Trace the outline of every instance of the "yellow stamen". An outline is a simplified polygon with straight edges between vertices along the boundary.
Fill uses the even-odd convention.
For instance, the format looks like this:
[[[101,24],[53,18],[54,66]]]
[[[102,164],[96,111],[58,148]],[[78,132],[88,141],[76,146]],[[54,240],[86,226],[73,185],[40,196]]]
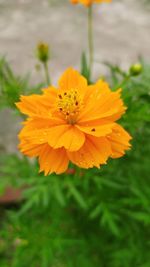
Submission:
[[[63,91],[63,92],[58,94],[57,100],[57,104],[58,108],[61,113],[65,118],[69,124],[75,124],[77,119],[77,114],[78,116],[80,109],[81,111],[82,104],[82,100],[77,90],[72,89],[68,91]]]

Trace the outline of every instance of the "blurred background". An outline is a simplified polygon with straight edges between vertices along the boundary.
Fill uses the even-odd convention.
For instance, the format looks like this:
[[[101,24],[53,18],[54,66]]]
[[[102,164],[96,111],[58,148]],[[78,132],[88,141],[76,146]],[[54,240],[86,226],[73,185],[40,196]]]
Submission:
[[[111,4],[94,5],[94,44],[95,48],[93,80],[103,77],[107,78],[113,90],[121,84],[123,88],[123,98],[128,109],[121,123],[133,135],[132,150],[122,159],[110,160],[107,165],[98,170],[93,169],[86,172],[79,172],[74,175],[74,168],[67,174],[60,176],[53,175],[49,177],[39,176],[37,163],[20,155],[17,148],[18,141],[17,134],[20,128],[22,119],[14,104],[19,98],[20,94],[38,93],[45,84],[44,72],[36,56],[36,47],[39,42],[47,42],[50,47],[50,54],[49,69],[52,78],[52,82],[55,86],[60,75],[67,67],[72,66],[79,70],[81,69],[81,55],[83,51],[87,51],[87,9],[79,5],[73,6],[66,0],[0,0],[0,267],[125,267],[150,267],[150,170],[150,145],[149,141],[150,131],[150,0],[113,0]],[[122,84],[124,79],[131,65],[139,61],[142,66],[142,74],[134,76],[127,82]]]
[[[81,53],[87,45],[86,33],[87,29],[86,24],[87,16],[87,10],[82,6],[76,6],[68,4],[69,0],[38,0],[34,1],[26,0],[0,0],[0,49],[1,53],[7,56],[15,71],[22,74],[31,73],[34,81],[39,81],[39,77],[34,68],[35,64],[34,50],[35,44],[41,41],[48,42],[51,46],[52,51],[51,70],[54,81],[56,81],[63,69],[71,65],[79,67],[79,57]],[[95,56],[95,79],[101,73],[105,74],[106,70],[102,63],[107,59],[113,63],[119,63],[124,67],[128,67],[132,63],[136,61],[138,56],[141,55],[146,58],[149,56],[150,41],[148,37],[150,26],[149,11],[147,2],[143,0],[114,0],[110,5],[106,4],[96,5],[94,9],[94,20]]]

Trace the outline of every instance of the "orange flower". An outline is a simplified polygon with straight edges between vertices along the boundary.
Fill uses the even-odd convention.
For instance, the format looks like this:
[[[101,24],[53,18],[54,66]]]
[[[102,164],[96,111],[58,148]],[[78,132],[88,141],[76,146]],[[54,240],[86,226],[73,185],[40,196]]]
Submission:
[[[40,171],[44,171],[46,175],[53,172],[58,174],[67,171],[69,161],[82,168],[90,168],[95,167],[99,168],[101,164],[105,164],[109,157],[116,158],[123,156],[126,150],[130,148],[129,140],[131,139],[130,135],[116,122],[121,116],[126,111],[123,102],[120,97],[121,89],[114,92],[111,91],[107,83],[101,80],[94,85],[87,85],[87,80],[74,69],[68,68],[59,80],[58,89],[51,87],[44,89],[41,95],[34,94],[29,96],[21,96],[21,101],[16,104],[20,111],[28,116],[27,120],[24,122],[24,126],[19,135],[20,141],[19,149],[22,153],[30,157],[39,157]]]
[[[112,1],[113,0],[70,0],[72,4],[76,4],[80,3],[88,7],[93,4],[96,3],[100,3],[107,2],[108,3]]]

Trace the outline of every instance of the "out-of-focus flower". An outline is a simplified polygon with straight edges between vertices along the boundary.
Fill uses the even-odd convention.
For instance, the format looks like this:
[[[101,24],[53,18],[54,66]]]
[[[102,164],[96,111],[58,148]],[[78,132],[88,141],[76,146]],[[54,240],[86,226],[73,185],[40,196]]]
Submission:
[[[137,63],[131,66],[129,71],[131,76],[136,76],[140,74],[141,74],[142,70],[143,70],[143,66],[139,63]]]
[[[70,0],[72,4],[79,4],[79,3],[84,5],[88,7],[93,4],[96,3],[103,3],[104,2],[109,3],[113,0]]]
[[[120,97],[121,89],[117,90],[116,92],[112,92],[106,82],[99,80],[95,85],[88,85],[87,80],[74,69],[68,68],[64,73],[60,79],[58,85],[58,89],[51,87],[43,89],[43,94],[39,95],[21,96],[21,101],[16,104],[20,111],[28,116],[27,120],[24,122],[24,126],[19,135],[20,141],[19,149],[22,153],[30,157],[39,157],[40,171],[44,171],[46,175],[54,172],[58,174],[65,172],[70,161],[80,167],[86,169],[94,167],[99,168],[101,164],[105,164],[109,157],[114,158],[122,157],[130,147],[129,141],[132,137],[116,122],[122,115],[126,109]]]
[[[77,0],[70,0],[72,4],[76,4],[80,1]]]
[[[46,43],[42,43],[42,42],[38,44],[36,50],[37,58],[43,63],[47,62],[49,59],[49,52],[50,54],[49,49],[49,45]]]

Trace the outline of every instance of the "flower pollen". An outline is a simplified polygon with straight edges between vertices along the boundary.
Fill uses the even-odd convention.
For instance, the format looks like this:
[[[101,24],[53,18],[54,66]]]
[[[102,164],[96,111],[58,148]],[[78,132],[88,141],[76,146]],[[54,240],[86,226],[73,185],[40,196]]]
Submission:
[[[63,93],[59,93],[57,99],[57,106],[59,110],[67,122],[68,124],[72,124],[73,125],[76,123],[77,119],[77,117],[83,105],[82,100],[77,90],[71,89],[72,90],[61,92]]]

